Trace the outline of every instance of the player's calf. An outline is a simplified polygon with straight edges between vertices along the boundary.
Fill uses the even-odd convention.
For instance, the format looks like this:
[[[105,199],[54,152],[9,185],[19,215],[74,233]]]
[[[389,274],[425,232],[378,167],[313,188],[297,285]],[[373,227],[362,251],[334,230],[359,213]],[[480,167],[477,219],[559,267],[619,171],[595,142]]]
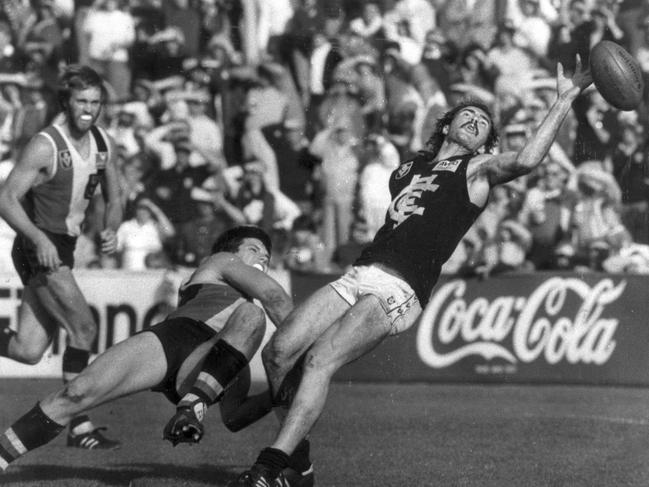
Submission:
[[[65,426],[57,423],[45,414],[41,408],[39,403],[19,419],[8,429],[0,436],[0,470],[5,470],[9,464],[21,456],[32,450],[48,443],[61,433]]]

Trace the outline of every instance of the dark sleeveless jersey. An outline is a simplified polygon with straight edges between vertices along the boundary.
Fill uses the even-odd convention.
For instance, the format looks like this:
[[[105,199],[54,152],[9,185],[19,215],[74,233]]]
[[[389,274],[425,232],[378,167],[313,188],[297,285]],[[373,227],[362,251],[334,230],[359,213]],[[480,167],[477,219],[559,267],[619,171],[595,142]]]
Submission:
[[[170,313],[167,318],[185,317],[204,322],[215,330],[220,331],[234,310],[243,302],[250,299],[227,284],[197,283],[181,287],[179,291],[179,300],[177,309]]]
[[[459,156],[434,162],[430,156],[422,152],[410,160],[404,162],[392,173],[389,184],[392,200],[386,215],[386,222],[377,233],[373,241],[362,253],[353,265],[367,265],[379,263],[399,273],[413,289],[423,306],[427,303],[433,287],[439,276],[442,264],[449,258],[464,235],[485,207],[481,208],[470,202],[467,188],[466,171],[471,155]]]

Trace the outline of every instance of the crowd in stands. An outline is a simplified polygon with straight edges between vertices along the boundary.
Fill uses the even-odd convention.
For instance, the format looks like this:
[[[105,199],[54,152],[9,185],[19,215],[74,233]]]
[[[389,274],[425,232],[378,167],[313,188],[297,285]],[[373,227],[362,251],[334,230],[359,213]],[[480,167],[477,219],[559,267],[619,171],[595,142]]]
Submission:
[[[98,219],[91,216],[103,202],[95,198],[76,252],[77,267],[139,269],[198,266],[219,233],[236,224],[256,224],[271,232],[274,242],[273,265],[308,272],[337,272],[349,266],[381,225],[389,202],[388,177],[401,161],[425,147],[437,118],[462,98],[478,99],[490,107],[500,134],[498,151],[520,149],[555,97],[555,68],[558,61],[571,71],[578,53],[587,64],[590,50],[599,40],[615,40],[637,58],[646,78],[649,74],[649,0],[3,0],[0,9],[0,181],[10,169],[28,140],[57,115],[56,80],[62,67],[72,62],[90,65],[105,78],[110,95],[100,122],[116,140],[125,219],[118,233],[120,253],[111,257],[97,252]],[[535,173],[494,190],[486,209],[443,269],[447,273],[484,276],[515,270],[568,270],[649,273],[649,212],[648,95],[634,112],[613,109],[592,86],[574,105],[545,161]],[[10,271],[11,229],[0,220],[0,271]]]

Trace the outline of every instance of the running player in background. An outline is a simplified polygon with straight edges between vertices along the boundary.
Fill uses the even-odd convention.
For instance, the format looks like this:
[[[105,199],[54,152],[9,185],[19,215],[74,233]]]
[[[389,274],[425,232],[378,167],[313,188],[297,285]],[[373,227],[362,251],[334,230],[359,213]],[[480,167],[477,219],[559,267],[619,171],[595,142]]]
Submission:
[[[240,429],[263,416],[270,408],[270,398],[263,395],[247,397],[245,369],[265,335],[266,315],[277,325],[285,318],[292,307],[292,300],[278,283],[266,274],[271,248],[270,238],[262,229],[250,226],[239,226],[224,232],[213,245],[212,253],[179,289],[179,307],[167,316],[165,320],[109,348],[63,388],[45,398],[18,420],[0,436],[0,470],[4,470],[10,463],[26,453],[53,440],[74,417],[100,404],[147,389],[161,392],[175,404],[189,393],[189,385],[199,382],[204,393],[220,400],[226,387],[239,375],[242,382],[236,385],[223,407],[225,425],[233,431]],[[308,450],[297,452],[296,466],[302,471],[301,465],[310,465]],[[185,440],[167,436],[174,444]],[[264,309],[253,303],[256,298]]]
[[[0,190],[0,215],[17,233],[12,252],[12,260],[24,286],[16,332],[6,327],[0,330],[0,355],[27,364],[38,364],[60,325],[67,333],[67,344],[62,360],[64,383],[71,380],[88,365],[91,348],[97,333],[97,325],[72,273],[74,249],[89,202],[99,186],[105,203],[104,224],[100,235],[102,253],[113,253],[117,247],[116,231],[122,219],[122,213],[114,157],[114,144],[104,130],[95,125],[107,96],[103,81],[95,71],[85,66],[68,66],[61,78],[58,96],[63,112],[56,123],[47,127],[32,138]],[[103,436],[100,428],[95,428],[87,416],[81,415],[71,419],[67,445],[88,449],[117,449],[120,444]]]
[[[481,103],[469,102],[458,105],[440,119],[426,149],[410,160],[404,162],[391,174],[390,187],[392,198],[384,225],[348,273],[318,291],[294,309],[264,349],[262,356],[276,404],[285,408],[285,418],[274,443],[261,451],[254,465],[230,486],[269,487],[286,466],[288,457],[310,431],[323,410],[332,376],[344,365],[366,354],[388,336],[397,334],[411,327],[425,306],[440,273],[440,268],[486,205],[491,188],[530,172],[543,160],[574,100],[593,80],[578,58],[576,70],[571,78],[564,75],[562,65],[557,66],[557,98],[535,134],[520,151],[490,155],[497,139],[491,115]],[[303,372],[297,388],[287,378],[288,373],[302,359]]]

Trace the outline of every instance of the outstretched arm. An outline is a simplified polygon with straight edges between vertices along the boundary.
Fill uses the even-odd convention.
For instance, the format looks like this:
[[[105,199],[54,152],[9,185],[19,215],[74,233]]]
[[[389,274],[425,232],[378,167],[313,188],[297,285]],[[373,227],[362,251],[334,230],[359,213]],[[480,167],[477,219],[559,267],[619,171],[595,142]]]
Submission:
[[[572,77],[566,76],[561,62],[557,67],[557,98],[533,136],[529,138],[524,147],[518,152],[509,152],[494,156],[483,166],[491,186],[504,183],[530,172],[542,162],[551,146],[562,123],[569,112],[573,102],[582,91],[593,82],[589,69],[583,66],[578,55],[575,72]]]

